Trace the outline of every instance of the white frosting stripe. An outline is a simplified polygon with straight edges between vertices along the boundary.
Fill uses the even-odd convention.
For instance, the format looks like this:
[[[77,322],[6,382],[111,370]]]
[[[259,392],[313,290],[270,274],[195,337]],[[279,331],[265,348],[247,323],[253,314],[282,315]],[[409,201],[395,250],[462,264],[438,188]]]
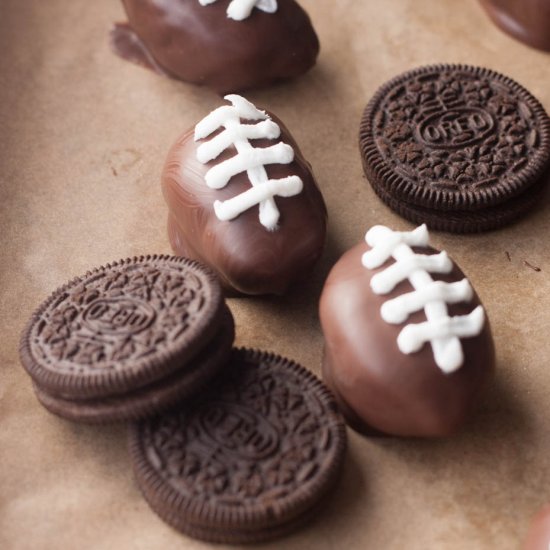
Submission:
[[[434,273],[449,273],[452,269],[452,263],[444,251],[436,255],[415,255],[414,253],[408,254],[410,250],[407,245],[399,245],[396,249],[398,255],[400,251],[402,252],[400,260],[390,266],[382,272],[374,276],[371,281],[371,287],[376,294],[385,294],[392,291],[401,281],[408,279],[415,271],[426,271]]]
[[[241,213],[259,204],[260,222],[269,230],[276,230],[280,214],[274,200],[275,195],[286,197],[296,195],[302,191],[303,181],[297,176],[291,176],[277,180],[269,180],[265,166],[273,164],[291,164],[294,159],[294,151],[291,146],[281,141],[269,147],[254,147],[249,140],[254,139],[266,139],[273,140],[279,138],[281,132],[279,126],[262,111],[240,96],[232,94],[225,97],[233,105],[218,108],[198,123],[195,129],[195,140],[205,139],[222,128],[221,132],[208,141],[201,144],[197,150],[197,159],[204,164],[209,162],[231,147],[236,148],[237,154],[209,169],[205,176],[206,184],[213,189],[220,189],[226,186],[233,177],[241,173],[246,172],[252,188],[224,202],[216,201],[214,208],[217,217],[225,221],[233,219]],[[255,124],[242,124],[241,119],[249,121],[261,121]]]
[[[277,10],[277,0],[232,0],[229,5],[227,11],[228,17],[238,21],[248,18],[255,7],[267,13],[275,13]],[[203,6],[215,3],[218,0],[199,0],[199,3]]]
[[[215,189],[219,189],[225,187],[232,177],[245,171],[271,164],[288,164],[292,162],[294,158],[294,150],[287,144],[281,142],[268,148],[242,148],[239,154],[215,166],[209,170],[205,177],[206,182],[209,187]]]
[[[391,258],[394,250],[398,244],[403,243],[412,246],[427,246],[429,243],[429,235],[426,225],[423,225],[410,232],[395,232],[384,226],[375,226],[370,229],[365,237],[366,241],[372,249],[364,254],[362,258],[363,265],[369,269],[373,269],[379,267],[389,259]]]
[[[384,303],[381,309],[382,318],[387,322],[393,324],[399,324],[405,322],[411,313],[421,310],[430,302],[436,300],[451,303],[469,302],[473,296],[473,291],[467,279],[461,281],[450,283],[446,283],[439,281],[435,281],[415,291],[397,297]]]
[[[429,342],[432,347],[436,364],[446,373],[453,372],[463,364],[464,359],[460,338],[473,337],[480,333],[484,324],[484,311],[480,305],[468,315],[449,317],[447,304],[472,301],[474,293],[467,279],[450,283],[433,280],[429,273],[449,273],[452,269],[452,263],[445,252],[433,255],[415,253],[410,246],[427,246],[429,242],[428,228],[424,225],[410,232],[395,232],[383,226],[375,226],[366,234],[366,241],[372,248],[362,256],[362,264],[370,270],[380,267],[391,258],[396,261],[385,269],[372,277],[370,282],[373,292],[380,295],[387,294],[403,281],[408,281],[415,290],[385,302],[381,308],[381,316],[386,322],[394,324],[404,323],[411,313],[424,310],[427,321],[423,323],[406,325],[401,331],[397,340],[398,347],[406,355],[420,350],[425,343]]]
[[[216,158],[237,140],[262,139],[277,139],[280,135],[280,127],[271,120],[265,120],[254,125],[239,125],[225,130],[207,142],[203,143],[198,149],[197,153],[197,157],[200,162],[206,163]]]
[[[463,364],[463,353],[459,338],[473,337],[480,333],[484,324],[484,311],[482,306],[478,306],[469,314],[464,316],[446,317],[418,324],[410,324],[403,328],[398,337],[398,345],[401,351],[407,354],[419,351],[425,342],[432,342],[436,363],[446,372],[451,372]],[[449,356],[455,357],[455,362],[449,362]]]
[[[238,121],[241,117],[246,120],[265,120],[269,118],[266,113],[258,109],[250,102],[244,98],[235,94],[230,94],[223,98],[232,103],[232,107],[227,105],[218,108],[212,112],[196,125],[195,130],[195,140],[204,139],[224,125],[227,121],[236,119]]]
[[[217,200],[214,204],[215,211],[218,218],[224,221],[233,219],[248,209],[276,196],[287,197],[293,196],[298,194],[302,191],[303,183],[299,177],[295,176],[292,176],[277,180],[269,180],[261,185],[253,187],[248,190],[237,197],[223,202]]]

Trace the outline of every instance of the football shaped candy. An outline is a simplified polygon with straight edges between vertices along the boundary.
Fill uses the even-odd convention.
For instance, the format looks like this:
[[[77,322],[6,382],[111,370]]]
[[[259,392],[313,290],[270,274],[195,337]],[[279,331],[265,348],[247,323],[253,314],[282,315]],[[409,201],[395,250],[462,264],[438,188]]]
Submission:
[[[460,269],[444,252],[438,252],[429,246],[429,236],[425,225],[410,232],[397,232],[382,226],[375,226],[366,234],[366,242],[355,246],[340,259],[329,274],[320,300],[320,316],[325,339],[323,374],[325,381],[337,395],[350,424],[361,431],[374,431],[403,436],[419,436],[432,437],[449,435],[462,425],[478,402],[494,368],[495,354],[488,320],[478,297]]]
[[[234,292],[248,294],[283,294],[294,281],[307,277],[323,250],[326,232],[326,208],[308,163],[285,127],[276,117],[258,109],[240,95],[230,95],[225,98],[231,103],[215,110],[194,127],[181,135],[169,153],[162,176],[162,188],[169,210],[168,229],[170,242],[176,254],[200,260],[216,271],[224,287]]]

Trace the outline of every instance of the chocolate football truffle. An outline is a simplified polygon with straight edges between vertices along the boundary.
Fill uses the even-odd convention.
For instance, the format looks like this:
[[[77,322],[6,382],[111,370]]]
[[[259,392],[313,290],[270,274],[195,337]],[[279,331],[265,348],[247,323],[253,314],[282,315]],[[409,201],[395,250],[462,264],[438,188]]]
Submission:
[[[494,23],[505,32],[517,39],[534,48],[550,52],[550,0],[479,0]]]
[[[366,433],[374,431],[402,436],[436,437],[449,435],[461,426],[477,403],[494,368],[494,348],[488,320],[477,296],[457,265],[452,262],[445,252],[438,253],[429,246],[429,236],[425,225],[410,232],[396,232],[382,226],[375,226],[368,231],[365,242],[354,247],[339,260],[330,273],[321,296],[320,315],[325,341],[323,377],[339,399],[351,426]]]
[[[294,282],[307,276],[320,256],[325,243],[327,215],[325,205],[308,163],[287,129],[277,118],[260,110],[240,96],[230,95],[225,98],[232,104],[220,107],[178,138],[168,155],[162,177],[162,189],[169,208],[168,231],[171,245],[176,254],[198,259],[216,271],[225,289],[246,294],[282,294]]]
[[[122,0],[128,17],[128,24],[117,24],[111,34],[113,50],[124,58],[185,81],[208,86],[221,94],[270,85],[278,81],[300,76],[314,66],[319,50],[319,42],[308,15],[294,0]]]

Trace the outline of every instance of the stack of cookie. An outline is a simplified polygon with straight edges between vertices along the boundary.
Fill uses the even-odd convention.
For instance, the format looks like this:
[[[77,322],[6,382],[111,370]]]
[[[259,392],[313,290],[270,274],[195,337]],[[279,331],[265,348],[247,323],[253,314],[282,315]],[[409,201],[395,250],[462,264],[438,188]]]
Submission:
[[[229,357],[234,339],[234,322],[230,311],[225,304],[219,283],[214,275],[199,263],[188,259],[165,256],[147,256],[120,261],[92,271],[60,288],[36,310],[23,333],[20,352],[22,364],[32,378],[37,397],[51,412],[75,421],[102,423],[140,418],[160,411],[197,391],[221,369]]]
[[[37,397],[48,410],[70,420],[91,423],[138,420],[131,428],[131,454],[138,483],[150,506],[168,523],[193,537],[216,542],[254,542],[279,536],[298,527],[317,511],[317,505],[338,480],[346,450],[345,427],[332,394],[313,374],[291,361],[268,353],[232,348],[235,335],[233,316],[225,303],[219,282],[211,270],[196,261],[181,257],[147,256],[117,262],[94,270],[58,289],[34,312],[22,335],[20,354],[22,363],[32,379]]]
[[[438,65],[416,69],[398,76],[381,87],[366,107],[360,127],[360,147],[365,173],[377,195],[397,213],[415,223],[425,223],[432,229],[459,233],[478,232],[498,228],[511,222],[525,213],[537,202],[550,177],[550,122],[541,104],[525,89],[511,79],[488,69],[459,65]]]

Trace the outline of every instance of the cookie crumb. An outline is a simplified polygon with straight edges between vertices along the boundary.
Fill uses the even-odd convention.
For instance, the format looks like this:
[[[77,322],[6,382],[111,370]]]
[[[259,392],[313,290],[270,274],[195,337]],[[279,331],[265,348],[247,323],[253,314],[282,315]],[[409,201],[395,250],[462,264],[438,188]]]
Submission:
[[[523,263],[526,267],[528,267],[534,271],[537,272],[541,272],[542,270],[541,268],[532,264],[526,260],[524,260]]]

